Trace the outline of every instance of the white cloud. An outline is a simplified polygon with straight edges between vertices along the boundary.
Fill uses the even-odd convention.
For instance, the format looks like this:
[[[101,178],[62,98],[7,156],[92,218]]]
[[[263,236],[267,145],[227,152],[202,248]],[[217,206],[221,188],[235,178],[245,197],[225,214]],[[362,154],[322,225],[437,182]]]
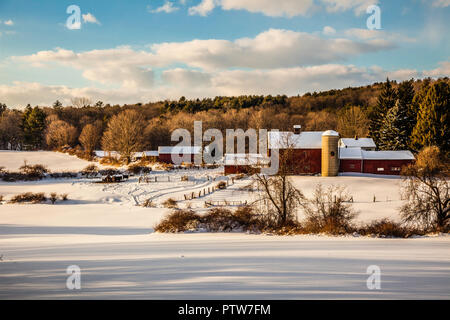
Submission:
[[[434,0],[432,4],[433,7],[446,7],[450,6],[450,0]]]
[[[219,0],[202,0],[198,5],[191,7],[190,7],[188,11],[190,15],[196,15],[205,16],[209,14],[216,6],[217,1]]]
[[[82,16],[84,23],[91,23],[100,25],[100,23],[94,15],[90,13],[86,13],[88,14],[82,14]]]
[[[392,42],[416,42],[416,39],[411,38],[401,34],[396,33],[388,32],[384,30],[374,30],[355,28],[345,30],[343,34],[347,37],[362,40],[372,40],[379,39]]]
[[[218,6],[225,10],[245,10],[254,13],[261,13],[267,16],[276,17],[291,17],[303,15],[307,15],[316,8],[324,8],[329,12],[340,12],[350,10],[354,10],[355,14],[359,15],[365,11],[369,5],[377,4],[380,0],[276,0],[278,1],[270,0],[201,0],[201,2],[189,9],[189,14],[205,16],[209,14],[214,8]]]
[[[354,11],[356,15],[360,15],[363,13],[365,13],[367,8],[372,5],[377,5],[379,2],[379,0],[319,0],[325,4],[326,10],[329,12],[341,12],[350,10]]]
[[[10,26],[14,25],[14,22],[11,20],[6,20],[8,21],[4,21],[4,24],[8,26]]]
[[[354,41],[342,38],[334,39],[328,39],[322,38],[318,35],[287,30],[271,29],[261,33],[254,38],[242,38],[234,41],[213,39],[207,40],[195,40],[184,42],[163,43],[151,45],[149,51],[138,51],[126,46],[104,50],[95,50],[78,53],[60,48],[54,50],[42,51],[28,56],[12,57],[13,61],[23,62],[38,67],[45,65],[58,64],[75,68],[81,70],[85,78],[105,84],[136,84],[136,86],[151,86],[153,82],[149,80],[152,75],[149,70],[156,67],[166,68],[178,64],[210,71],[232,68],[252,68],[269,69],[331,63],[345,60],[363,54],[393,48],[392,44],[384,40]]]
[[[329,26],[325,26],[323,29],[323,34],[326,35],[334,35],[336,32],[337,31],[333,28]]]
[[[376,42],[372,41],[362,42],[345,39],[325,39],[313,34],[277,29],[271,29],[261,33],[254,38],[242,38],[233,42],[226,40],[194,40],[189,42],[156,44],[151,47],[156,56],[162,61],[166,60],[166,63],[177,62],[204,69],[216,69],[234,67],[257,68],[270,68],[285,67],[327,63],[346,60],[350,57],[366,53],[392,48],[393,44],[386,42]]]
[[[425,71],[424,74],[426,76],[438,78],[436,77],[449,77],[450,75],[450,62],[448,61],[444,61],[446,62],[440,62],[439,65],[441,65],[437,68],[432,70]]]
[[[151,13],[159,13],[163,12],[167,13],[171,13],[176,11],[180,9],[178,7],[174,7],[173,3],[169,1],[167,1],[161,6],[154,10],[150,10]]]
[[[106,103],[131,103],[162,100],[167,99],[177,99],[181,96],[192,98],[212,97],[218,95],[267,94],[279,94],[296,95],[308,92],[342,88],[350,86],[358,86],[370,84],[374,82],[384,81],[388,77],[399,81],[426,76],[438,77],[449,74],[450,62],[442,62],[439,69],[419,71],[413,69],[385,70],[376,66],[368,68],[349,65],[329,64],[318,66],[283,68],[267,70],[228,70],[211,72],[181,69],[181,68],[165,70],[162,75],[162,82],[150,87],[125,87],[109,89],[102,89],[89,87],[81,88],[71,88],[67,86],[50,86],[37,83],[21,82],[15,82],[11,85],[0,85],[0,95],[7,106],[22,107],[28,103],[42,105],[49,105],[57,99],[69,104],[71,98],[79,96],[85,96],[95,101],[100,99]]]

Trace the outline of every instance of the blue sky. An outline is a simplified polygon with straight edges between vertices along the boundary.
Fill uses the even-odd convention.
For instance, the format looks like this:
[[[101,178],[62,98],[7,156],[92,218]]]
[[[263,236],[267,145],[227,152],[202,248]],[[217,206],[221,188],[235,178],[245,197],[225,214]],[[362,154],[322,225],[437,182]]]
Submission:
[[[259,94],[282,94],[295,95],[308,92],[366,84],[389,77],[401,80],[410,78],[449,76],[450,0],[227,0],[73,1],[42,1],[0,0],[0,101],[14,107],[22,107],[28,103],[36,105],[50,104],[57,99],[69,105],[71,98],[81,96],[112,103],[142,102],[163,99],[177,99],[182,95],[193,98],[220,95]],[[368,31],[366,7],[376,3],[381,9],[381,30]],[[77,5],[81,11],[81,30],[69,30],[66,25],[67,15],[66,10],[69,5]]]

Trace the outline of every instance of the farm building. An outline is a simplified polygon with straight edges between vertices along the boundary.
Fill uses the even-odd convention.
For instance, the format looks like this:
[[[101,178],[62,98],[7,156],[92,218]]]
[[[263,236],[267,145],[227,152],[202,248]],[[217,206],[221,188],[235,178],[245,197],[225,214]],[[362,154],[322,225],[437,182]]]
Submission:
[[[268,158],[260,154],[225,154],[224,161],[224,171],[225,175],[236,174],[247,174],[259,169],[262,166],[268,164]]]
[[[133,156],[134,160],[140,160],[144,158],[145,158],[151,161],[155,161],[158,160],[158,155],[159,155],[158,151],[144,151],[142,152],[135,152]]]
[[[414,155],[409,151],[367,151],[360,148],[339,148],[340,166],[340,172],[354,172],[375,174],[394,175],[399,175],[402,167],[411,163],[415,160]]]
[[[268,141],[269,157],[271,153],[270,151],[274,149],[279,149],[280,159],[285,159],[282,161],[288,165],[292,174],[317,174],[321,172],[322,152],[322,135],[324,132],[300,132],[300,126],[294,127],[294,132],[269,132],[268,137]]]
[[[194,163],[196,154],[202,156],[202,148],[198,146],[193,146],[195,147],[189,146],[164,146],[158,148],[158,161],[160,162],[174,164],[173,158],[177,156],[180,157],[187,155],[190,159],[190,163]]]
[[[362,138],[356,137],[354,138],[343,138],[339,140],[339,147],[342,148],[360,148],[364,150],[371,151],[375,151],[376,149],[376,145],[372,138]]]
[[[268,139],[269,157],[271,150],[279,148],[280,158],[289,168],[292,174],[320,174],[323,176],[336,176],[340,172],[352,172],[391,175],[399,175],[402,167],[415,161],[414,155],[409,151],[375,151],[376,146],[372,138],[339,138],[339,133],[331,130],[314,132],[301,132],[301,126],[294,126],[294,132],[269,132]]]

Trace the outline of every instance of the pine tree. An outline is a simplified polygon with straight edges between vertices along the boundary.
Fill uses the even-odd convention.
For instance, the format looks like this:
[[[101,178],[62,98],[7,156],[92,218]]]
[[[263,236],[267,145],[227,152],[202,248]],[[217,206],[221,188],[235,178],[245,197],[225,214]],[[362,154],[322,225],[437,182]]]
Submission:
[[[407,150],[408,146],[408,140],[409,136],[406,131],[407,129],[405,125],[406,110],[400,107],[400,101],[397,101],[396,105],[391,109],[389,110],[383,123],[380,129],[380,141],[378,147],[382,150]]]
[[[29,145],[33,148],[38,148],[42,146],[43,142],[43,136],[45,128],[45,120],[46,116],[45,112],[38,107],[32,108],[29,104],[25,110],[22,120],[22,127],[24,135],[24,139],[25,143]]]
[[[424,99],[420,104],[420,108],[417,119],[417,123],[413,131],[412,138],[412,145],[416,151],[428,146],[437,146],[445,153],[450,152],[450,141],[449,137],[450,127],[450,90],[449,83],[445,81],[437,81],[431,85]]]
[[[400,124],[401,129],[405,131],[405,139],[409,145],[410,142],[410,138],[417,121],[417,111],[414,106],[413,102],[415,95],[414,87],[413,86],[414,80],[410,79],[412,80],[401,82],[397,90],[399,109]]]
[[[383,125],[384,121],[389,110],[395,106],[397,98],[397,93],[391,82],[388,77],[386,82],[383,86],[382,90],[378,98],[377,103],[371,112],[369,116],[370,120],[370,124],[369,128],[370,134],[376,144],[379,145],[381,141],[380,136],[380,130]]]

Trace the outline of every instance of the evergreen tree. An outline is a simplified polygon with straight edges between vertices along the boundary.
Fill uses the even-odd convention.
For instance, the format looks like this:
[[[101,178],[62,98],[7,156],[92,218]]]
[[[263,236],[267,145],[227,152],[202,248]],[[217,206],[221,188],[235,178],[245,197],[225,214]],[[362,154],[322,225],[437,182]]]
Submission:
[[[384,121],[389,110],[395,106],[397,98],[397,93],[391,82],[388,77],[388,79],[383,85],[382,90],[378,98],[377,103],[372,110],[369,115],[370,121],[369,131],[371,136],[378,147],[381,141],[380,136],[380,130],[383,125]]]
[[[417,123],[413,131],[412,138],[412,145],[416,151],[428,146],[438,146],[442,152],[446,153],[450,152],[450,141],[449,137],[450,127],[450,90],[449,83],[441,80],[434,83],[430,86],[426,95],[422,102],[420,104],[420,108],[417,119]]]
[[[45,128],[45,121],[46,115],[43,110],[38,107],[32,108],[29,104],[25,110],[22,120],[22,127],[24,135],[24,139],[25,143],[29,145],[33,148],[38,148],[42,146],[43,142],[43,136]]]
[[[2,113],[6,111],[7,109],[7,108],[6,104],[0,103],[0,115],[1,117]]]
[[[417,121],[417,111],[414,106],[413,102],[415,95],[414,87],[413,86],[414,80],[412,80],[401,82],[397,90],[400,122],[399,125],[401,129],[405,131],[405,136],[404,138],[409,144],[411,135]]]
[[[400,101],[397,101],[396,105],[391,109],[389,110],[383,123],[380,129],[380,141],[378,147],[382,150],[408,150],[408,145],[409,135],[407,135],[407,128],[405,125],[406,114],[406,110],[400,107]]]

